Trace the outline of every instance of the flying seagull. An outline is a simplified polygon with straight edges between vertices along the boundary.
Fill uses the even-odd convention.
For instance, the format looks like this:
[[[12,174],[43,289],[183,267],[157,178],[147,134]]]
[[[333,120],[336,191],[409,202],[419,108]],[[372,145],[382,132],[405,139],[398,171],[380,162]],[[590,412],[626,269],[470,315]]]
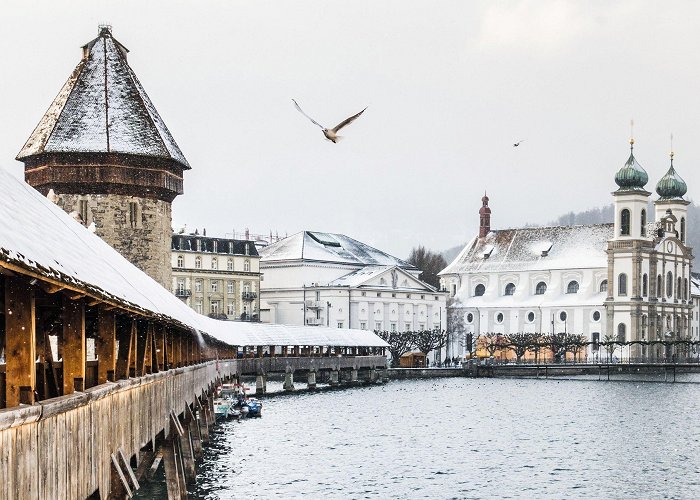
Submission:
[[[524,139],[518,141],[513,144],[513,147],[518,147],[521,143],[525,141]]]
[[[358,118],[367,108],[365,108],[358,113],[344,120],[334,127],[329,129],[323,126],[316,121],[308,115],[301,109],[296,100],[292,99],[293,102],[297,110],[310,120],[314,124],[321,128],[324,135],[327,139],[334,143],[335,143],[342,137],[337,135],[338,131],[339,131],[344,127],[348,125]]]

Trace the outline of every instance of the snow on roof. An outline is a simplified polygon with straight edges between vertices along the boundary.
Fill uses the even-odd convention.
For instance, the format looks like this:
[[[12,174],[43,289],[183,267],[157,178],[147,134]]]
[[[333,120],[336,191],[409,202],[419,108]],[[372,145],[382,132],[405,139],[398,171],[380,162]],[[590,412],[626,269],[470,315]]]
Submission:
[[[700,273],[692,273],[691,271],[691,296],[700,297]]]
[[[385,286],[390,289],[398,288],[403,290],[410,289],[432,292],[436,291],[432,286],[419,280],[397,266],[367,266],[347,274],[330,282],[329,286],[359,287],[374,278],[388,272],[392,269],[396,269],[399,274],[396,286],[389,280]],[[404,280],[408,280],[408,285],[401,285]],[[373,289],[379,285],[372,284]]]
[[[443,275],[455,273],[562,269],[603,268],[607,266],[607,241],[613,237],[613,224],[541,227],[499,230],[489,232],[485,237],[473,239],[462,251],[439,275]]]
[[[261,264],[287,260],[306,260],[324,262],[331,262],[356,265],[395,266],[405,269],[416,270],[414,266],[404,261],[379,250],[342,234],[302,231],[270,245],[260,250]]]
[[[242,323],[214,320],[196,313],[170,292],[129,262],[105,242],[25,183],[0,168],[0,262],[66,285],[101,299],[197,330],[232,345],[315,345],[348,346],[386,346],[385,342],[370,331],[303,326],[292,327],[254,323]]]
[[[45,153],[91,152],[96,153],[110,152],[140,155],[174,160],[187,170],[190,166],[126,60],[126,49],[113,38],[107,27],[101,29],[99,36],[84,47],[86,55],[77,66],[17,156],[18,160]]]

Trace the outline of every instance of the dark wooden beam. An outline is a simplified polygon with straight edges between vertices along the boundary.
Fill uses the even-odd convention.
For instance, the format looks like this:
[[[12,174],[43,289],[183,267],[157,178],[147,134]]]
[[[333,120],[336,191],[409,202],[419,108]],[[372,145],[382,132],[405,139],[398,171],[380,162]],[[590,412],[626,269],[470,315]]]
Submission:
[[[116,363],[117,355],[116,351],[117,347],[116,338],[116,326],[115,315],[113,311],[100,308],[98,312],[97,335],[95,342],[96,352],[98,359],[98,378],[97,383],[100,384],[115,380]]]
[[[132,344],[134,335],[133,331],[135,330],[134,320],[130,320],[127,325],[125,320],[118,330],[119,343],[118,348],[118,354],[116,362],[116,369],[115,380],[124,379],[129,377],[129,371],[132,361],[132,355],[133,349]]]
[[[76,390],[80,391],[84,390],[86,358],[85,345],[85,309],[83,300],[74,300],[64,296],[63,303],[63,347],[62,351],[63,359],[63,395],[71,394]]]
[[[34,394],[36,387],[36,371],[35,367],[36,351],[36,313],[34,301],[34,289],[25,279],[6,277],[5,282],[5,307],[4,311],[5,323],[6,391],[6,407],[13,407],[22,404],[34,404]]]

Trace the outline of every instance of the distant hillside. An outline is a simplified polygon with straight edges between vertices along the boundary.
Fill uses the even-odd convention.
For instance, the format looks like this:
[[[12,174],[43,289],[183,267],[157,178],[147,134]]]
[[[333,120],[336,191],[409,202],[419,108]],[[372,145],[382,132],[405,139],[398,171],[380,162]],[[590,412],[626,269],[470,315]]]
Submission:
[[[545,225],[552,226],[566,226],[611,223],[614,221],[614,214],[613,203],[606,206],[590,209],[579,213],[572,212],[562,215],[556,219],[545,224],[537,224],[529,223],[524,226],[528,227],[533,227]],[[692,202],[688,207],[688,230],[687,241],[690,246],[700,253],[700,206]],[[450,248],[441,252],[446,261],[450,263],[459,253],[464,248],[464,244]],[[653,205],[650,204],[648,213],[653,214]]]

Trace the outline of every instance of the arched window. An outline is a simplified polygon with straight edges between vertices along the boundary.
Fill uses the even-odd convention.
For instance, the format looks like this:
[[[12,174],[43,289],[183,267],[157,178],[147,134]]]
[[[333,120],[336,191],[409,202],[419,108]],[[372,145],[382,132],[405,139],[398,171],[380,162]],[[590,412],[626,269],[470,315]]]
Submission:
[[[688,300],[688,279],[686,278],[684,278],[683,291],[683,300]]]
[[[666,294],[668,298],[671,298],[673,294],[673,276],[671,271],[670,270],[667,274],[666,283]]]
[[[227,261],[227,270],[229,271],[233,271],[233,259],[230,259],[230,257]]]
[[[686,222],[684,217],[682,217],[680,223],[680,238],[683,243],[685,243],[686,235]]]
[[[645,297],[647,296],[648,292],[648,275],[646,274],[643,275],[642,284],[642,296]]]
[[[617,338],[617,342],[621,342],[622,343],[626,342],[626,326],[624,323],[620,323],[618,326]]]
[[[211,269],[216,270],[218,270],[218,261],[216,257],[213,257],[211,263]]]
[[[676,293],[676,298],[678,299],[682,299],[682,278],[680,277],[677,278]]]
[[[608,282],[607,280],[603,280],[600,285],[599,291],[602,292],[607,292],[608,288]]]
[[[662,297],[663,284],[662,277],[660,274],[657,276],[656,291],[656,295],[657,299]]]
[[[179,268],[183,268],[184,266],[184,256],[182,255],[178,255],[177,258],[177,267]]]
[[[508,296],[509,295],[514,295],[515,289],[515,285],[512,283],[508,283],[505,288],[505,290],[504,295]]]
[[[620,235],[630,235],[630,211],[627,209],[623,209],[620,214]]]
[[[646,237],[646,210],[642,208],[640,220],[641,223],[640,234],[642,237]]]
[[[579,289],[579,284],[576,280],[569,282],[567,288],[567,294],[574,294],[578,293]]]
[[[618,277],[618,295],[623,296],[627,295],[627,276],[625,273],[621,273]]]
[[[545,294],[547,287],[546,283],[544,282],[539,282],[536,286],[535,294],[537,295],[541,295]]]
[[[485,292],[485,285],[481,284],[479,284],[475,287],[474,296],[483,296]]]
[[[202,261],[201,257],[197,256],[195,260],[195,268],[197,269],[201,269],[202,265]]]
[[[250,261],[246,259],[244,262],[244,272],[250,272]]]

